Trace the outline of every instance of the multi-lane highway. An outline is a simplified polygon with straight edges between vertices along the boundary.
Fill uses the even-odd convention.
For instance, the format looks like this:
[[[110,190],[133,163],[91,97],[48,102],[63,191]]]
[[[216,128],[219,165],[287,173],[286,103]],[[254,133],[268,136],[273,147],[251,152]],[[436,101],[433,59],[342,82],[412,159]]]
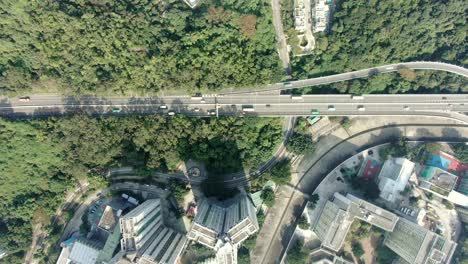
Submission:
[[[227,95],[196,97],[183,96],[127,98],[123,97],[66,97],[54,95],[31,95],[29,101],[21,101],[17,98],[0,98],[0,115],[6,116],[23,115],[48,115],[79,111],[84,111],[94,114],[112,114],[112,111],[117,109],[118,113],[113,114],[141,113],[146,114],[157,113],[165,115],[173,115],[182,114],[192,116],[230,116],[234,115],[245,116],[296,116],[319,115],[339,116],[356,115],[413,115],[446,116],[452,113],[461,113],[468,112],[468,94],[429,94],[407,95],[365,95],[361,96],[341,95],[304,95],[300,96],[261,94],[233,94]]]
[[[461,113],[468,112],[468,95],[462,94],[454,94],[446,95],[440,94],[392,95],[365,95],[361,97],[348,95],[306,95],[300,96],[282,95],[277,91],[336,82],[370,76],[376,74],[393,72],[403,68],[433,70],[450,72],[468,78],[468,69],[454,65],[436,62],[407,62],[387,65],[329,76],[269,85],[254,90],[231,92],[223,92],[216,95],[193,97],[184,95],[178,96],[146,97],[122,97],[112,96],[108,97],[90,96],[75,97],[56,95],[29,95],[22,100],[18,97],[14,98],[0,97],[0,115],[4,116],[27,115],[48,115],[79,111],[83,111],[93,114],[118,114],[139,113],[146,114],[157,113],[167,115],[183,114],[193,116],[245,115],[268,116],[343,115],[412,115],[449,116],[453,113]]]

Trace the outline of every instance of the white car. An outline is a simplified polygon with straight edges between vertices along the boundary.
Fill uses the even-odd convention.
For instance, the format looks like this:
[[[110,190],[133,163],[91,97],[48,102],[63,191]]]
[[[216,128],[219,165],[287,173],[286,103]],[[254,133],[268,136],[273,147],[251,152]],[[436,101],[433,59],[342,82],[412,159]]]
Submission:
[[[170,116],[174,116],[175,114],[175,112],[173,111],[169,111],[167,114]]]
[[[166,105],[162,105],[158,107],[161,109],[167,109],[167,106]]]

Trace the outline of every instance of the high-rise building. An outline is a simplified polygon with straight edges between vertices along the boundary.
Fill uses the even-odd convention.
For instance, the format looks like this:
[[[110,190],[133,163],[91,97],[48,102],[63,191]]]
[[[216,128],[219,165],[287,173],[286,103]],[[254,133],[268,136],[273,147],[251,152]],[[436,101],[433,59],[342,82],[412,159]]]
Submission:
[[[122,234],[121,245],[122,251],[133,255],[137,258],[139,263],[147,264],[152,263],[176,263],[186,243],[186,239],[184,235],[177,232],[172,229],[165,226],[163,221],[161,203],[159,199],[152,199],[146,201],[124,216],[120,220],[120,226]]]
[[[258,231],[259,228],[256,216],[256,210],[248,196],[244,195],[240,195],[223,203],[218,203],[214,201],[205,199],[199,203],[198,211],[193,225],[188,235],[189,239],[194,240],[210,248],[216,248],[218,240],[230,243],[237,246],[251,235]]]
[[[249,196],[242,194],[224,202],[219,202],[207,199],[201,201],[198,206],[198,211],[191,229],[187,236],[191,240],[195,241],[204,245],[217,251],[216,258],[216,263],[237,263],[237,249],[241,243],[251,235],[258,231],[259,227],[257,220],[255,207]]]
[[[313,222],[312,229],[322,242],[322,246],[337,252],[342,248],[345,239],[351,225],[355,219],[361,220],[385,230],[387,233],[384,243],[386,246],[398,254],[402,263],[421,264],[431,263],[438,264],[446,264],[450,263],[456,247],[456,243],[448,240],[437,234],[420,226],[368,202],[349,194],[345,196],[335,192],[332,200],[326,202],[324,206],[320,208],[319,214]]]

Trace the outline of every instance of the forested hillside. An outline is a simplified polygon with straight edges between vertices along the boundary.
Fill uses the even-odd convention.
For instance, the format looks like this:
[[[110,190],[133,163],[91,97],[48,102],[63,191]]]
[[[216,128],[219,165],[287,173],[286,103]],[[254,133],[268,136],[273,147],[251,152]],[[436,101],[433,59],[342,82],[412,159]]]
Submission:
[[[40,1],[20,0],[5,0],[0,3],[0,80],[0,93],[27,92],[32,86],[39,91],[55,91],[81,93],[91,93],[109,91],[118,93],[127,92],[156,92],[162,89],[172,90],[176,89],[193,91],[198,88],[214,90],[224,87],[276,82],[282,74],[276,52],[274,29],[271,22],[271,11],[267,0],[204,0],[200,6],[192,10],[181,0],[149,1],[120,0],[116,1],[106,0],[44,0]]]
[[[316,37],[317,41],[315,49],[311,55],[293,58],[293,72],[296,78],[301,78],[343,72],[396,62],[420,60],[445,61],[461,65],[468,64],[466,49],[466,36],[468,29],[466,22],[466,15],[468,6],[464,0],[416,0],[394,1],[368,0],[343,0],[337,1],[337,6],[333,15],[331,30],[327,35],[321,33]]]
[[[119,118],[113,117],[95,119],[84,114],[69,117],[40,120],[25,120],[11,121],[0,118],[0,206],[0,247],[8,249],[10,255],[6,263],[23,263],[23,253],[31,243],[32,226],[37,223],[48,224],[52,215],[62,202],[67,191],[71,189],[78,180],[83,180],[109,166],[131,164],[143,169],[173,170],[179,162],[192,158],[205,163],[209,172],[216,175],[251,168],[269,159],[282,138],[282,125],[280,119],[270,118],[230,118],[208,119],[188,118],[181,116],[169,119],[158,116],[132,117]]]

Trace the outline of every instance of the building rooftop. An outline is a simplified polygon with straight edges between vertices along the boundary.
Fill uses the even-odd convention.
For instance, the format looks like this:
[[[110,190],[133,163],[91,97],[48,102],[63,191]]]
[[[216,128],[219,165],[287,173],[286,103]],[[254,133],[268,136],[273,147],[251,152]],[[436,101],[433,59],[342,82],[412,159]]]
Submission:
[[[440,263],[450,263],[452,257],[456,247],[456,243],[449,241],[442,237],[422,227],[403,218],[400,218],[394,231],[387,234],[384,244],[396,253],[407,262],[416,264],[431,263],[435,264]]]
[[[448,172],[442,170],[442,169],[435,167],[429,166],[425,166],[421,174],[421,176],[422,180],[427,181],[432,184],[439,188],[443,189],[444,191],[449,192],[453,190],[457,184],[458,178],[457,176]]]
[[[312,263],[317,264],[353,264],[354,262],[347,260],[342,257],[337,256],[335,253],[324,248],[317,248],[319,249],[313,251],[310,255]]]
[[[119,225],[115,225],[113,230],[111,234],[109,235],[103,248],[100,252],[98,256],[97,263],[103,263],[101,262],[107,263],[111,260],[116,249],[119,245],[120,239],[121,234]]]
[[[314,222],[312,229],[321,241],[324,248],[330,249],[336,252],[340,250],[352,223],[356,218],[379,227],[388,232],[384,242],[387,246],[400,256],[405,262],[421,264],[426,263],[436,264],[449,263],[456,247],[456,243],[449,241],[438,235],[420,226],[405,219],[399,217],[392,213],[350,194],[344,196],[336,192],[331,200],[326,202],[318,217]]]
[[[241,194],[231,199],[223,202],[207,199],[200,201],[198,213],[192,226],[190,231],[187,235],[188,239],[193,240],[217,251],[216,259],[210,259],[207,263],[237,263],[237,247],[251,235],[258,231],[259,228],[257,220],[255,207],[249,196]]]
[[[123,236],[121,241],[122,251],[127,252],[130,254],[135,254],[140,264],[158,264],[156,263],[172,264],[177,262],[186,244],[187,239],[184,235],[164,225],[160,199],[152,199],[146,201],[137,207],[127,215],[121,218],[120,226]]]
[[[322,245],[335,251],[338,251],[342,246],[351,225],[356,218],[377,226],[387,231],[392,231],[396,224],[398,217],[394,214],[369,203],[350,194],[344,196],[336,192],[332,201],[327,201],[318,219],[313,227],[314,231],[322,242]]]
[[[107,231],[112,231],[117,223],[117,218],[116,213],[113,209],[113,208],[107,205],[104,210],[104,212],[102,215],[98,224],[98,228],[99,227]]]
[[[196,240],[205,245],[212,248],[216,246],[217,240],[226,235],[234,244],[240,243],[250,235],[258,230],[258,224],[256,216],[256,211],[253,203],[247,195],[240,195],[221,203],[213,200],[204,200],[199,203],[198,213],[195,218],[194,223],[188,235],[189,239]]]
[[[91,242],[90,241],[82,240],[79,240],[75,241],[71,249],[69,254],[68,259],[71,263],[78,264],[95,264],[97,260],[100,251],[98,247]]]
[[[393,158],[385,161],[378,178],[378,185],[381,192],[380,197],[390,202],[395,202],[395,200],[399,195],[400,192],[404,190],[409,179],[414,170],[414,163],[404,158]]]

